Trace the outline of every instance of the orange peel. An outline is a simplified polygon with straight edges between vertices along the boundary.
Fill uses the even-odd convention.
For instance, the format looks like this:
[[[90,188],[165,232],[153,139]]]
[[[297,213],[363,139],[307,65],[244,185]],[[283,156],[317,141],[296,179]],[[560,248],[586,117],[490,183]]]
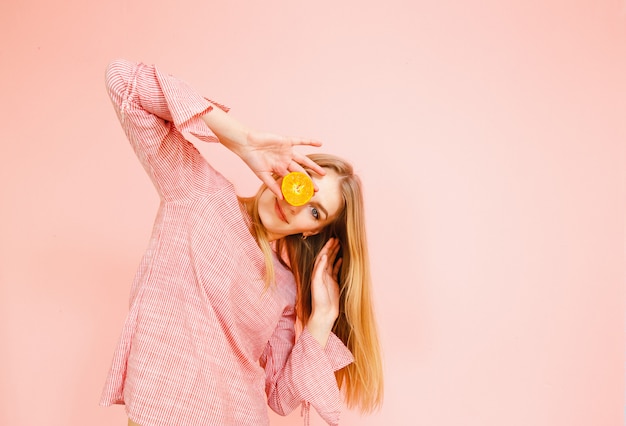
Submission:
[[[281,191],[286,201],[293,206],[300,206],[306,204],[312,197],[314,193],[314,187],[313,182],[307,174],[300,172],[291,172],[282,179]]]

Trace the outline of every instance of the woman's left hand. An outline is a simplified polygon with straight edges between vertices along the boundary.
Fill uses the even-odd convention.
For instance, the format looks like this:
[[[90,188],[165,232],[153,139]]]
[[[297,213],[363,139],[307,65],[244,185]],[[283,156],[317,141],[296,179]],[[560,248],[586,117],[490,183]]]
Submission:
[[[320,147],[322,142],[311,139],[285,137],[268,133],[252,131],[218,107],[215,108],[203,115],[202,119],[218,138],[223,145],[240,157],[259,178],[279,199],[284,199],[280,187],[273,175],[281,177],[286,175],[290,172],[296,171],[307,173],[305,167],[322,176],[325,174],[325,170],[308,157],[296,151],[296,147],[305,146]],[[317,189],[314,181],[314,188]]]
[[[279,199],[283,199],[280,187],[274,178],[275,174],[281,177],[291,172],[297,171],[308,174],[304,167],[308,168],[321,175],[325,175],[325,170],[306,156],[296,151],[294,147],[305,146],[311,146],[318,147],[322,144],[317,140],[285,137],[277,135],[251,131],[247,133],[246,142],[239,147],[235,151],[248,166],[268,187]]]
[[[340,294],[338,282],[338,276],[342,261],[342,258],[337,259],[340,247],[340,241],[336,238],[330,238],[318,255],[316,259],[312,276],[311,288],[312,300],[312,311],[307,326],[308,330],[318,342],[324,346],[335,322],[339,314],[339,306]]]

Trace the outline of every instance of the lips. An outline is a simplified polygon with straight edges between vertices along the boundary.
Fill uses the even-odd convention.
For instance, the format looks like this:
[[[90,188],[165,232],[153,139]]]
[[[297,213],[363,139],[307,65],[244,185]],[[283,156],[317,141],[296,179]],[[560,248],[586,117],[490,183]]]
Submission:
[[[286,223],[289,223],[282,209],[279,204],[278,199],[276,199],[275,205],[275,209],[278,217],[283,221]]]

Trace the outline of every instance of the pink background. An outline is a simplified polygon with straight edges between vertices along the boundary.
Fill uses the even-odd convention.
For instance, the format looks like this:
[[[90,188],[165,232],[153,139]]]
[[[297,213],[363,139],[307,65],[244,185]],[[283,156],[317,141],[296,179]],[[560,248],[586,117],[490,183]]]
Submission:
[[[525,426],[610,426],[624,424],[624,273],[626,97],[626,3],[622,0],[470,1],[239,1],[3,0],[0,9],[0,114],[4,127],[0,149],[0,378],[0,425],[126,425],[124,409],[96,406],[126,311],[130,284],[149,235],[157,204],[156,195],[122,135],[103,86],[104,67],[115,56],[157,64],[232,108],[234,115],[257,129],[322,139],[326,150],[352,158],[365,183],[371,255],[386,374],[386,400],[381,412],[365,418],[346,410],[342,425]],[[201,148],[247,194],[258,182],[220,146]],[[273,425],[302,424],[298,411],[286,418],[271,415]]]

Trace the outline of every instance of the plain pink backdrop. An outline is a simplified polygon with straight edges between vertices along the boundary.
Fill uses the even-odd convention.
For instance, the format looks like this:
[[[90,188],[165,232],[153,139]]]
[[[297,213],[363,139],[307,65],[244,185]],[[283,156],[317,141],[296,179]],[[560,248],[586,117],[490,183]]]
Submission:
[[[624,367],[626,128],[626,4],[623,0],[469,1],[238,1],[4,0],[0,6],[0,114],[4,127],[0,149],[0,424],[24,426],[126,425],[123,408],[98,408],[99,395],[126,312],[130,284],[149,235],[158,199],[121,132],[103,86],[104,67],[117,56],[157,64],[232,108],[234,116],[261,130],[319,138],[325,142],[324,149],[351,158],[364,181],[376,299],[385,358],[386,398],[382,411],[366,418],[345,410],[342,425],[511,426],[615,426],[624,424]],[[254,190],[258,182],[220,146],[200,148],[246,194]],[[298,412],[284,418],[272,415],[273,425],[302,424]]]

